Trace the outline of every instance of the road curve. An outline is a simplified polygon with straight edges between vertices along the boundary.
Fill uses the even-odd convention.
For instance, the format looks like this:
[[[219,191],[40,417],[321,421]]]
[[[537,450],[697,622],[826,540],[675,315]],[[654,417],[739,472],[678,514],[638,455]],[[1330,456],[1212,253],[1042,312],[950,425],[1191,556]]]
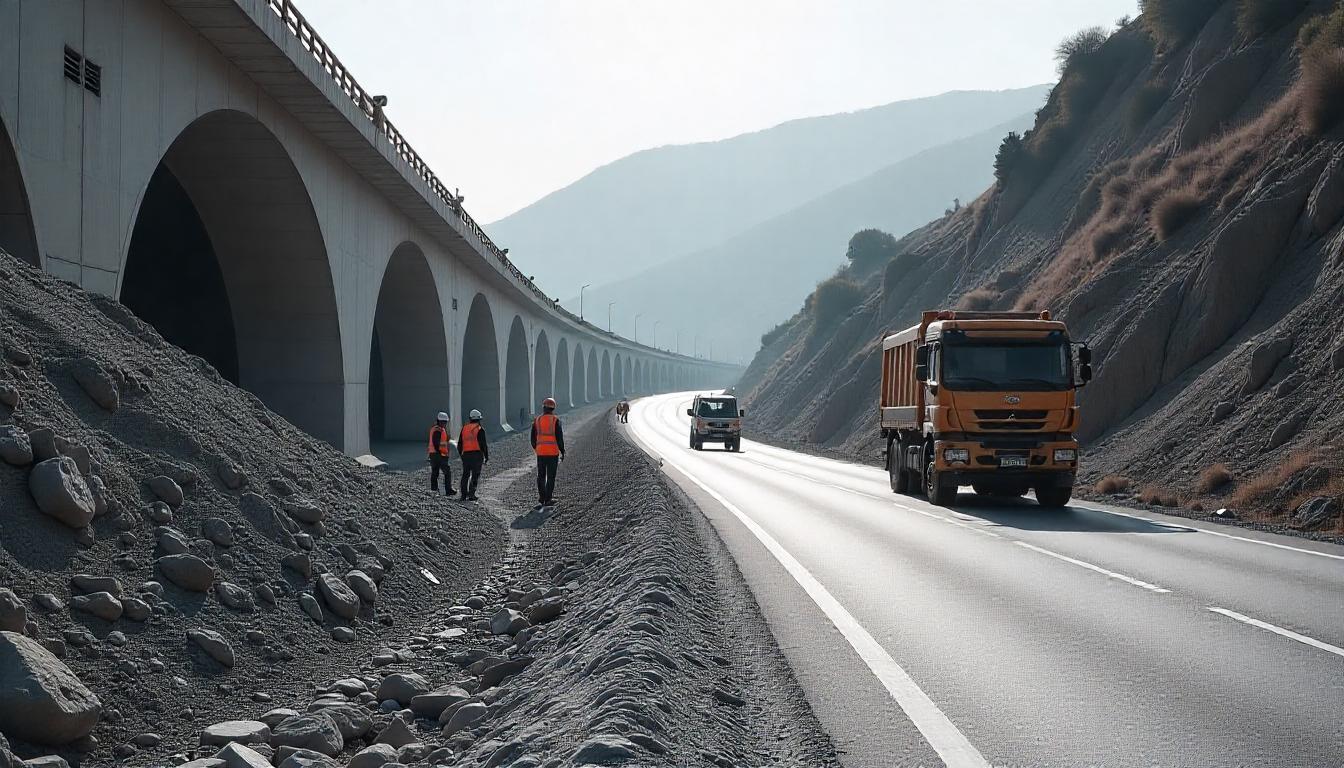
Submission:
[[[936,507],[917,497],[892,494],[884,471],[745,441],[741,453],[689,449],[688,393],[644,398],[632,406],[629,433],[706,513],[724,539],[846,766],[1340,766],[1344,761],[1344,548],[1088,503],[1048,512],[1028,500],[990,503],[964,493],[955,508]]]

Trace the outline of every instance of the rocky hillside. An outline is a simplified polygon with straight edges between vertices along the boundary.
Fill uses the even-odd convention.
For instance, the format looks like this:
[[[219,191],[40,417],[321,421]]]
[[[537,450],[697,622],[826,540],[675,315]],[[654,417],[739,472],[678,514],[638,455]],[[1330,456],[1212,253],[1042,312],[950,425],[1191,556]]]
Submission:
[[[1249,516],[1296,528],[1337,529],[1344,479],[1336,437],[1344,423],[1344,319],[1337,309],[1344,304],[1344,10],[1325,0],[1146,0],[1142,17],[1115,31],[1088,30],[1061,47],[1064,74],[1030,132],[1006,138],[996,159],[996,184],[972,204],[901,239],[885,269],[848,271],[810,296],[796,316],[767,337],[744,381],[756,424],[778,436],[871,456],[879,449],[875,418],[880,335],[913,324],[922,309],[938,307],[1051,309],[1095,349],[1097,377],[1083,395],[1087,487],[1105,475],[1104,491],[1137,491],[1145,502],[1199,509],[1229,506]]]

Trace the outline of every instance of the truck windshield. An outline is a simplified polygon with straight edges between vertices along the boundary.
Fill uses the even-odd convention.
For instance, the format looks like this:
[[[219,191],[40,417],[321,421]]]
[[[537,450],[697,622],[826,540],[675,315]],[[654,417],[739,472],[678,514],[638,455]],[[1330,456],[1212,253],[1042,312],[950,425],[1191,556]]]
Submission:
[[[941,349],[941,385],[953,390],[988,391],[1006,389],[1033,391],[1063,390],[1070,387],[1068,346],[1063,344],[1016,344],[1001,343],[945,344]]]
[[[733,399],[719,399],[715,400],[701,399],[697,413],[697,416],[704,418],[736,418],[738,414],[737,400]]]

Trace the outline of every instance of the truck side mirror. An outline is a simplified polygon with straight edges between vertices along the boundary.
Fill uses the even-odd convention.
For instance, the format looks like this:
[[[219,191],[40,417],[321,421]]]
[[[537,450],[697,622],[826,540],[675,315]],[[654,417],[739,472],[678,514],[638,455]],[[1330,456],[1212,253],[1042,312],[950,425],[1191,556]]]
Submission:
[[[928,382],[928,368],[927,364],[917,364],[915,367],[915,379],[919,382]]]
[[[739,412],[739,417],[745,417],[745,409],[740,409]]]
[[[915,379],[920,382],[926,382],[928,379],[928,362],[930,350],[929,346],[926,344],[916,348],[915,361]]]
[[[1090,365],[1092,361],[1092,353],[1089,346],[1085,344],[1080,344],[1078,351],[1078,359],[1081,365]]]
[[[1082,384],[1086,384],[1092,380],[1093,376],[1092,366],[1088,363],[1080,365],[1079,373]]]
[[[689,408],[685,411],[688,416],[692,416],[694,415],[693,411],[694,410]]]

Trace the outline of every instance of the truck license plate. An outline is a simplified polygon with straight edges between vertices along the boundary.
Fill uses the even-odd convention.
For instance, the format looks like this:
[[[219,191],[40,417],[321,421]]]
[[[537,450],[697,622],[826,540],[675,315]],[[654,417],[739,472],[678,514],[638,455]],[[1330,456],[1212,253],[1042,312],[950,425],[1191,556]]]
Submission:
[[[1026,457],[1014,456],[1005,456],[1000,458],[1000,466],[1006,468],[1023,468],[1027,466],[1027,461]]]

